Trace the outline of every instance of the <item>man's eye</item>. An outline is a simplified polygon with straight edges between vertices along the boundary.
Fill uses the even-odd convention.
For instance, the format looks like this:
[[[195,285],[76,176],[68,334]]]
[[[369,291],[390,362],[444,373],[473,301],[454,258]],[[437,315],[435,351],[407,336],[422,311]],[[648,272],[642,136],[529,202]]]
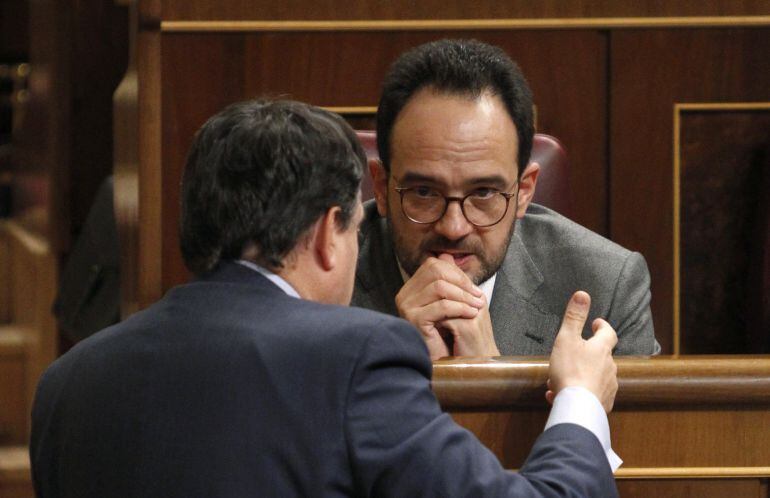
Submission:
[[[413,191],[415,195],[421,198],[431,198],[439,196],[438,192],[428,187],[414,187]]]
[[[472,196],[478,199],[489,199],[493,197],[493,196],[497,194],[497,190],[485,188],[475,190],[472,194]]]

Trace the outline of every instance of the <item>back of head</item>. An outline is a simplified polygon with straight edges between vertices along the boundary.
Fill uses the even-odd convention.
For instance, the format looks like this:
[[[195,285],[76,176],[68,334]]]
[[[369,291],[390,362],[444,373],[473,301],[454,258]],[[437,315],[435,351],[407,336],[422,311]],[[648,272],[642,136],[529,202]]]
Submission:
[[[390,137],[398,115],[409,100],[418,90],[428,87],[440,92],[478,98],[484,91],[500,97],[516,128],[518,137],[518,170],[520,174],[528,164],[534,132],[531,90],[517,65],[499,48],[474,40],[449,40],[445,39],[424,44],[405,52],[392,65],[385,79],[377,114],[377,137],[379,156],[386,170],[390,171]]]
[[[300,102],[256,100],[233,104],[208,120],[197,133],[188,156],[182,183],[182,210],[180,231],[181,249],[187,267],[196,274],[211,270],[220,260],[238,259],[247,247],[256,248],[256,262],[268,268],[280,268],[283,261],[315,221],[334,205],[342,208],[338,223],[346,226],[352,219],[365,163],[365,155],[351,128],[336,114]]]

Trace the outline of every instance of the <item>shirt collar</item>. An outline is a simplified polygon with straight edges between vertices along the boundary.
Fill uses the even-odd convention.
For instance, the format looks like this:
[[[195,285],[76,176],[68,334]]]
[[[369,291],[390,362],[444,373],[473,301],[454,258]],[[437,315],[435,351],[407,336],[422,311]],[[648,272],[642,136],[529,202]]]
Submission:
[[[263,275],[276,285],[288,295],[297,298],[302,298],[299,294],[288,282],[278,275],[263,267],[252,262],[244,260],[236,260],[237,263]]]

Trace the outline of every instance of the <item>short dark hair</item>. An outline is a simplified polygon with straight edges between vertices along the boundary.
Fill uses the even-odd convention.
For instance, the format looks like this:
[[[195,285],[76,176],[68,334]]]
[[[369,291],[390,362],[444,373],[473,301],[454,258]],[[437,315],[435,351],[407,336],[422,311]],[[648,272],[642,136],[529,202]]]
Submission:
[[[377,113],[377,142],[379,155],[385,169],[390,172],[391,142],[392,130],[398,115],[409,100],[418,90],[429,87],[438,91],[477,98],[487,91],[500,97],[516,128],[518,137],[518,175],[520,176],[528,164],[534,135],[532,94],[529,86],[517,64],[500,48],[475,40],[455,40],[443,39],[418,46],[404,53],[394,62],[385,78]]]
[[[338,206],[342,209],[337,222],[346,229],[354,214],[366,157],[353,131],[341,117],[328,111],[302,103],[284,100],[252,100],[231,105],[207,121],[196,134],[188,156],[182,182],[180,241],[185,264],[194,273],[199,274],[215,267],[219,261],[240,258],[245,248],[253,244],[257,250],[257,263],[269,268],[280,268],[284,259],[310,227],[331,207]]]

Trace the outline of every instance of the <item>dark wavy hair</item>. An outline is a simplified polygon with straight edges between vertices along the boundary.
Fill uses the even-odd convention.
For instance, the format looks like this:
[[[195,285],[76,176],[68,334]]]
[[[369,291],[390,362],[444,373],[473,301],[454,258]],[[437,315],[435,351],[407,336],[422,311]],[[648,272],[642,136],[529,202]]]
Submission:
[[[441,92],[478,98],[482,93],[488,91],[500,97],[516,128],[518,136],[518,176],[522,173],[529,161],[534,133],[533,116],[533,100],[530,88],[517,64],[500,48],[475,40],[457,40],[443,39],[418,46],[404,53],[394,62],[385,78],[377,113],[377,145],[380,158],[386,171],[390,172],[391,140],[392,130],[398,115],[409,100],[419,89],[429,87]]]
[[[186,266],[196,275],[212,269],[219,261],[240,258],[245,248],[253,244],[257,250],[257,263],[269,268],[280,268],[284,259],[310,227],[331,207],[340,206],[341,212],[337,222],[346,229],[353,216],[366,158],[354,132],[340,116],[310,105],[286,100],[252,100],[231,105],[208,120],[196,134],[188,156],[182,182],[180,244]]]

